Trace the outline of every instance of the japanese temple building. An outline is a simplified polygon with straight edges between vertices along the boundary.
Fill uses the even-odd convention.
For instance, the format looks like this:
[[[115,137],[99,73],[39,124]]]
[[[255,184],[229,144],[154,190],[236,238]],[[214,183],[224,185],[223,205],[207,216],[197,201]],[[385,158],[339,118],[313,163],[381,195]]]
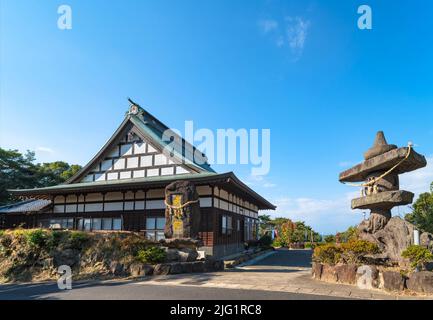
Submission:
[[[44,188],[8,190],[24,201],[0,208],[0,228],[14,228],[20,226],[27,228],[38,227],[74,229],[89,231],[106,230],[126,230],[144,233],[148,238],[158,240],[164,237],[165,213],[164,189],[171,181],[186,180],[194,183],[198,191],[201,216],[199,235],[208,254],[219,256],[233,253],[242,250],[245,241],[256,239],[258,235],[258,210],[276,209],[273,205],[246,185],[231,172],[218,174],[204,161],[197,161],[188,150],[198,151],[179,135],[173,140],[179,144],[169,152],[163,134],[169,128],[133,101],[120,126],[93,159],[74,176],[63,184]]]

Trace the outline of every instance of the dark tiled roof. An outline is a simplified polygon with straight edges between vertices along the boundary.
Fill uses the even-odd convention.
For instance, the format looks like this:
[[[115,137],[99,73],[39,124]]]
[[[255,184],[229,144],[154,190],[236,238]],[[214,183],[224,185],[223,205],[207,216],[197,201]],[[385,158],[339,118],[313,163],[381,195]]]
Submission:
[[[9,213],[17,213],[32,212],[36,212],[41,210],[45,208],[51,204],[50,200],[39,199],[35,200],[31,199],[33,200],[27,200],[12,204],[0,207],[0,214]]]

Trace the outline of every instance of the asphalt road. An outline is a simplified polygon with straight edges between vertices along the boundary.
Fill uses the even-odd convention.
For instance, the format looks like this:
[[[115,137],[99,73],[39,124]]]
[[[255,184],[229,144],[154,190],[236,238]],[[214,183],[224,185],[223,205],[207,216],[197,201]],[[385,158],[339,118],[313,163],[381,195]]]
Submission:
[[[71,290],[60,291],[56,284],[50,283],[27,285],[2,285],[0,288],[0,299],[5,300],[59,299],[78,300],[157,300],[267,300],[290,300],[333,299],[329,297],[311,295],[252,290],[243,290],[220,288],[208,288],[177,286],[170,286],[152,285],[123,281],[117,281],[106,283],[90,282],[75,284]]]
[[[115,281],[96,281],[74,282],[72,290],[59,290],[56,283],[51,282],[28,284],[12,284],[0,285],[0,299],[5,300],[52,299],[64,299],[81,300],[96,299],[119,300],[158,300],[162,299],[173,300],[193,300],[197,299],[208,300],[286,300],[337,299],[339,298],[306,294],[271,291],[203,287],[195,286],[159,285],[149,284],[144,281]],[[311,251],[291,251],[281,250],[247,267],[259,272],[288,272],[288,268],[310,268],[311,256]],[[233,272],[243,273],[248,271],[237,270]]]

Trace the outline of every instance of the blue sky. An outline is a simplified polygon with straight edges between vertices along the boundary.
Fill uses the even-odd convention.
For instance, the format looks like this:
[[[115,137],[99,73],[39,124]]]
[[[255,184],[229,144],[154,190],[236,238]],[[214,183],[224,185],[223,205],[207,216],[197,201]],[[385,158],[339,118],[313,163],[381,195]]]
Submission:
[[[406,145],[409,139],[416,143],[416,150],[433,160],[433,55],[431,1],[325,1],[223,1],[41,1],[1,0],[0,129],[0,145],[4,148],[36,150],[38,161],[63,160],[84,165],[99,149],[119,125],[128,107],[126,97],[131,97],[172,128],[183,128],[185,120],[193,120],[196,128],[271,128],[271,172],[259,179],[250,176],[250,166],[216,166],[217,171],[234,171],[257,191],[278,205],[277,215],[305,221],[323,233],[331,233],[359,222],[363,213],[350,210],[350,197],[358,191],[338,183],[338,173],[362,160],[362,154],[372,144],[376,130],[384,130],[390,143]],[[427,191],[429,182],[433,180],[433,167],[402,177],[402,187],[417,192]],[[362,4],[370,4],[373,14],[373,30],[357,29],[357,8]],[[72,7],[72,30],[59,30],[57,9],[63,3]],[[401,207],[400,215],[408,210]]]

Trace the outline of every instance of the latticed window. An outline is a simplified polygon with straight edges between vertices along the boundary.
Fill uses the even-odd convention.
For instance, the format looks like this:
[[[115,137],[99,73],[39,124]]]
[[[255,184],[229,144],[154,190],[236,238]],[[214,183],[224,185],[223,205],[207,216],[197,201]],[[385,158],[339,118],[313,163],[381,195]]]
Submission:
[[[157,241],[158,241],[165,238],[164,233],[165,222],[165,218],[155,217],[149,217],[147,218],[146,219],[146,231],[145,229],[146,238],[150,240]]]
[[[233,227],[232,226],[232,217],[227,215],[222,215],[221,222],[221,230],[222,234],[225,234],[230,235],[232,232]]]

